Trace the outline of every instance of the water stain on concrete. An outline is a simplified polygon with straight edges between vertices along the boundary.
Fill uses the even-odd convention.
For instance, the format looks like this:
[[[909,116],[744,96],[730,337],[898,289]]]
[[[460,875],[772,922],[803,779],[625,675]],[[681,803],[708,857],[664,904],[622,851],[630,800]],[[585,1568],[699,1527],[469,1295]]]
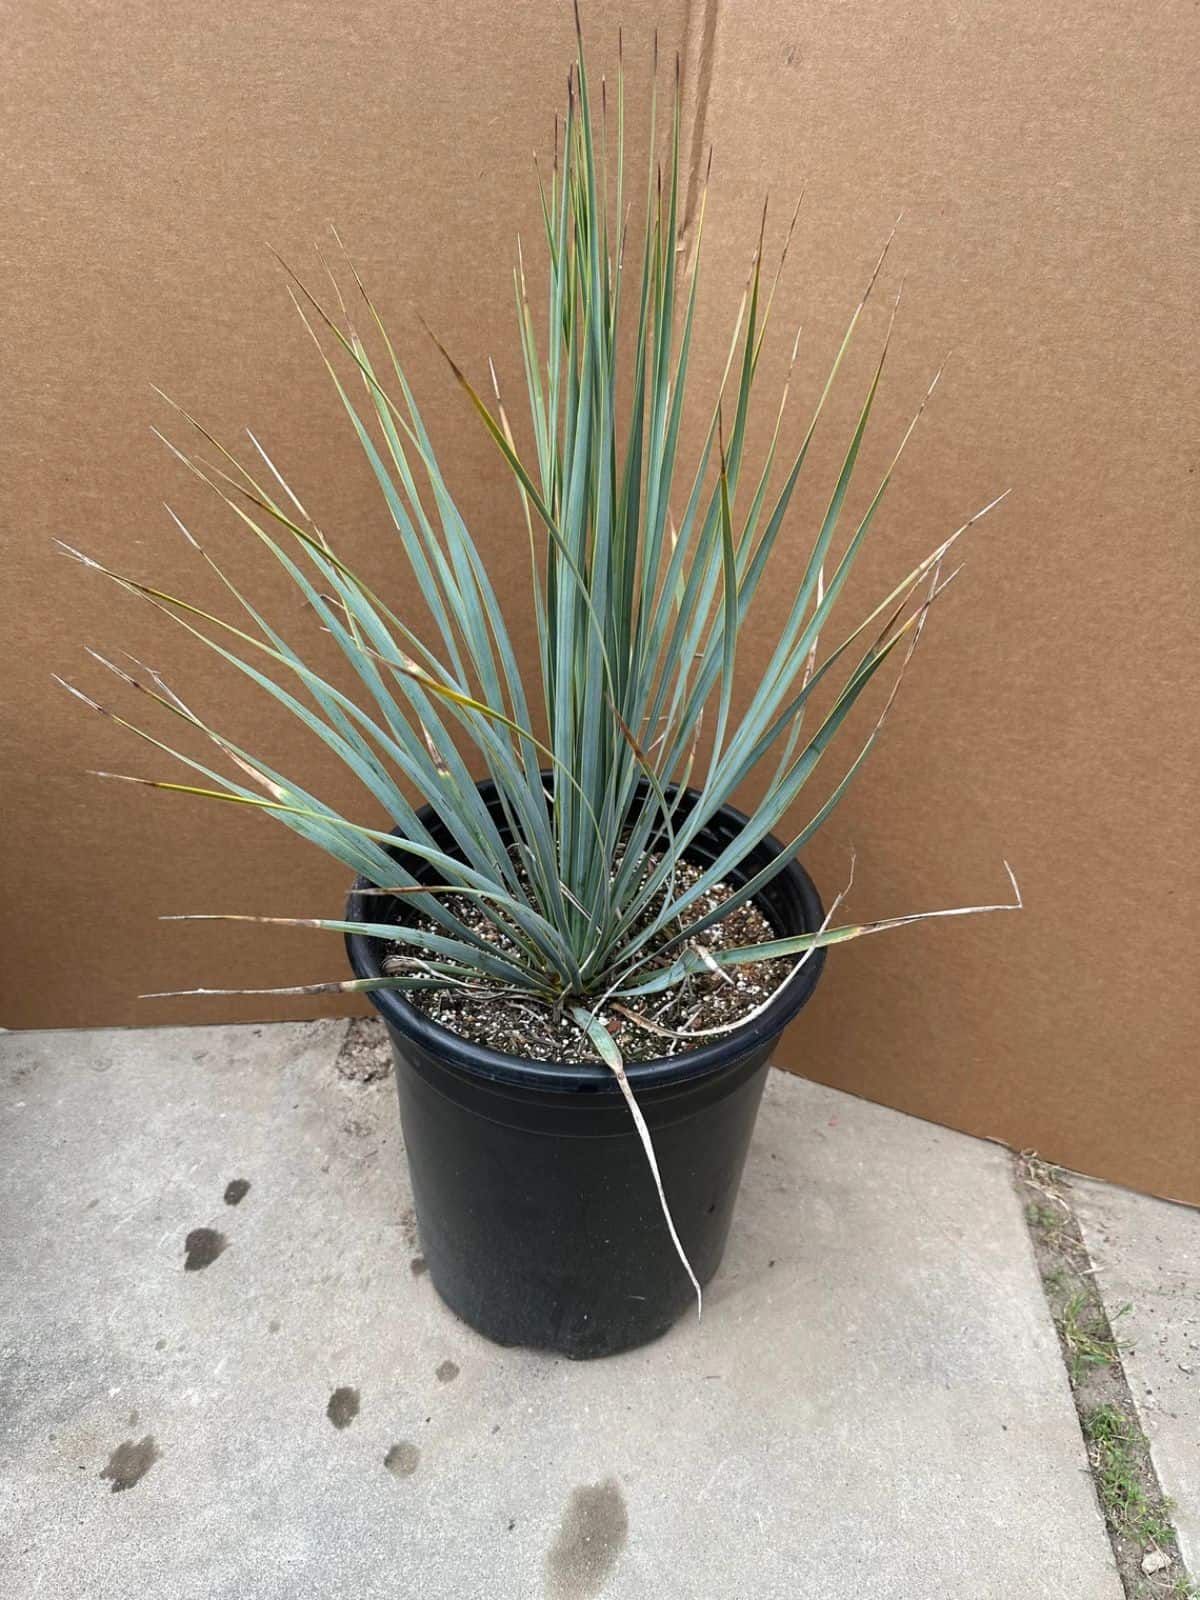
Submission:
[[[459,1376],[460,1368],[453,1360],[445,1359],[436,1370],[436,1376],[439,1382],[446,1384],[452,1382]]]
[[[416,1217],[414,1208],[410,1206],[403,1211],[399,1220],[399,1224],[406,1243],[410,1249],[415,1250],[418,1246],[418,1234]]]
[[[132,1428],[137,1425],[139,1418],[139,1414],[136,1408],[131,1410],[127,1419],[127,1426]]]
[[[564,1514],[556,1540],[546,1556],[547,1594],[554,1600],[589,1600],[599,1594],[626,1544],[628,1535],[628,1514],[621,1490],[615,1479],[611,1478],[602,1483],[577,1487],[572,1493]]]
[[[228,1183],[223,1194],[224,1203],[229,1206],[238,1206],[251,1189],[251,1183],[243,1178],[235,1178]]]
[[[420,1459],[420,1452],[417,1446],[409,1441],[399,1441],[391,1446],[385,1455],[384,1462],[385,1468],[397,1477],[407,1477],[416,1472]]]
[[[428,1270],[428,1265],[424,1257],[420,1256],[414,1256],[410,1262],[410,1271],[413,1277],[418,1277],[424,1275]]]
[[[147,1435],[139,1441],[125,1440],[113,1450],[106,1465],[98,1475],[103,1479],[111,1480],[112,1493],[121,1492],[134,1486],[160,1457],[160,1453],[152,1436]]]
[[[273,1334],[279,1332],[282,1324],[278,1318],[272,1318],[268,1324],[268,1331]]]
[[[335,1428],[340,1430],[350,1426],[360,1411],[360,1393],[355,1387],[343,1386],[334,1390],[327,1404],[326,1415]]]
[[[228,1241],[223,1234],[211,1228],[203,1227],[193,1230],[186,1236],[184,1270],[191,1271],[201,1270],[212,1264],[224,1251],[228,1246]]]

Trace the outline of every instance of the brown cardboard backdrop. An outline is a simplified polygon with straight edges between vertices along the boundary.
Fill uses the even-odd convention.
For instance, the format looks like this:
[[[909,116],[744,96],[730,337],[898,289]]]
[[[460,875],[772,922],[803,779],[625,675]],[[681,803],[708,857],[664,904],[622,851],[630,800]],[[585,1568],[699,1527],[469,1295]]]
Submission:
[[[947,349],[952,362],[897,478],[845,615],[1000,489],[1013,487],[936,616],[880,749],[807,858],[828,893],[858,848],[858,916],[1001,896],[1006,856],[1020,872],[1025,914],[933,924],[835,951],[820,993],[781,1048],[780,1062],[825,1081],[1152,1191],[1199,1201],[1194,813],[1197,434],[1197,159],[1190,114],[1200,29],[1190,3],[1126,13],[1093,0],[1014,0],[953,12],[936,5],[638,3],[622,7],[628,58],[645,60],[654,21],[687,61],[687,146],[694,175],[714,145],[696,395],[713,382],[768,188],[776,243],[800,179],[810,181],[763,384],[780,384],[795,324],[804,328],[787,438],[796,441],[855,297],[896,211],[905,213],[880,289],[905,295],[858,505]],[[109,697],[109,679],[80,649],[128,647],[285,771],[314,761],[309,741],[170,625],[52,552],[55,535],[202,603],[218,595],[157,505],[165,496],[303,637],[297,603],[147,433],[171,417],[147,386],[160,381],[228,439],[250,423],[349,559],[406,593],[376,491],[262,241],[304,260],[329,217],[339,222],[401,341],[457,489],[528,653],[524,536],[510,486],[419,332],[418,307],[481,377],[493,352],[515,401],[520,379],[508,277],[515,231],[538,236],[530,151],[546,148],[572,44],[566,7],[473,1],[406,7],[402,30],[385,6],[239,3],[163,30],[160,7],[128,0],[99,17],[62,4],[27,9],[14,21],[3,125],[11,199],[2,250],[8,374],[0,396],[6,558],[4,1024],[22,1028],[317,1015],[306,1002],[137,1002],[140,990],[333,978],[343,962],[335,936],[157,923],[160,912],[201,909],[318,915],[339,902],[343,873],[286,832],[259,819],[83,777],[90,767],[168,776],[165,760],[82,710],[48,682],[58,670]],[[887,315],[880,295],[793,518],[796,536],[743,647],[745,690],[751,693]],[[321,760],[302,768],[313,789],[350,803],[346,782]]]

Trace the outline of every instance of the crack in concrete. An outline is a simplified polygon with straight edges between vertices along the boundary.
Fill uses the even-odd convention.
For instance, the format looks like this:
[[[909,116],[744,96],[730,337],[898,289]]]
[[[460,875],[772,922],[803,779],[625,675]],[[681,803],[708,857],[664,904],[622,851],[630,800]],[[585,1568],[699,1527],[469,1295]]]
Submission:
[[[1034,1152],[1013,1153],[1013,1178],[1036,1262],[1048,1310],[1053,1320],[1085,1446],[1093,1486],[1127,1600],[1185,1600],[1198,1594],[1180,1553],[1169,1500],[1162,1490],[1149,1444],[1121,1357],[1122,1348],[1095,1280],[1096,1269],[1074,1211],[1068,1171],[1041,1161]],[[1092,1403],[1101,1399],[1121,1412],[1131,1426],[1131,1468],[1149,1512],[1167,1536],[1147,1543],[1119,1524],[1108,1506],[1094,1449],[1089,1444],[1088,1420],[1100,1408]],[[1090,1368],[1068,1326],[1067,1311],[1078,1325],[1086,1319],[1086,1340],[1093,1349]],[[1169,1565],[1157,1571],[1142,1568],[1141,1560],[1157,1551],[1168,1557]]]

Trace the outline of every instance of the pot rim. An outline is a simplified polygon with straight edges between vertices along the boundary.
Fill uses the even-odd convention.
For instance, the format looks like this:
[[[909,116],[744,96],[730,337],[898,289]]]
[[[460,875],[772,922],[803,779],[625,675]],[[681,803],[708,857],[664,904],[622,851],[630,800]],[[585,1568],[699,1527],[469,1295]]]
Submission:
[[[616,1077],[602,1062],[547,1062],[505,1053],[471,1041],[438,1023],[395,989],[370,990],[366,997],[392,1029],[450,1067],[469,1076],[516,1088],[575,1093],[620,1093]],[[670,1056],[626,1063],[626,1075],[632,1087],[646,1089],[681,1084],[730,1066],[766,1039],[777,1037],[812,994],[825,964],[826,950],[820,947],[759,1014],[720,1038]],[[797,858],[783,866],[777,877],[788,882],[803,911],[804,931],[816,931],[825,915],[817,887]],[[382,975],[377,940],[361,934],[346,933],[345,943],[351,967],[359,978]],[[358,920],[358,891],[371,885],[362,875],[352,885],[347,902],[347,921]],[[727,804],[717,812],[740,829],[750,822],[746,814]],[[774,835],[766,835],[757,848],[776,855],[785,847]],[[417,812],[424,823],[437,819],[436,806],[426,805]],[[488,779],[477,786],[484,792],[494,787]]]

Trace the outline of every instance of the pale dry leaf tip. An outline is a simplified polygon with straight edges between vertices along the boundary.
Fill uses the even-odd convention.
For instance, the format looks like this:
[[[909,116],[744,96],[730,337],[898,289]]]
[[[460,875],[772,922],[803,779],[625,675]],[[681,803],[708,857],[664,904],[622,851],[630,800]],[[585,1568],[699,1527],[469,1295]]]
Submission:
[[[76,548],[68,544],[64,541],[56,538],[53,542],[59,547],[60,551],[86,567],[104,573],[105,569],[99,563]]]
[[[127,658],[135,667],[144,672],[157,682],[161,681],[158,670],[150,666],[123,647],[119,647],[119,652]]]
[[[964,526],[964,530],[980,520],[1003,502],[1013,491],[1011,486],[1005,490],[973,514]]]
[[[189,544],[198,550],[202,551],[203,547],[167,502],[163,502],[163,506],[167,513],[174,523],[177,529]]]
[[[932,591],[930,599],[934,599],[958,577],[964,569],[966,564],[964,559],[944,577],[940,579]]]
[[[174,921],[232,921],[293,926],[320,927],[320,919],[308,918],[288,918],[239,913],[182,913],[180,914],[161,914],[157,920]]]
[[[938,547],[926,559],[926,570],[936,562],[940,562],[954,545],[978,522],[1005,500],[1012,491],[1010,487],[975,512]]]
[[[319,242],[315,241],[313,247],[318,260],[328,279],[340,311],[345,319],[352,337],[354,337],[354,331],[340,286],[334,273]]]
[[[1010,881],[1016,900],[1015,904],[1011,909],[1024,909],[1023,899],[1014,870],[1008,861],[1004,859],[1003,864]]]
[[[896,222],[893,226],[874,266],[860,304],[865,305],[872,291],[886,260],[895,236],[900,219],[898,216]]]
[[[151,425],[149,431],[167,450],[173,456],[193,474],[203,479],[203,474],[195,459],[178,446],[160,430],[155,426]]]
[[[853,887],[855,875],[857,856],[857,851],[852,843],[848,846],[849,860],[849,865],[847,881],[842,893],[842,900],[846,898]]]
[[[152,381],[148,384],[151,391],[157,395],[171,407],[182,415],[186,415],[181,404],[177,401],[157,384]]]
[[[155,668],[145,663],[128,651],[122,648],[120,652],[130,661],[137,670],[145,674],[169,702],[180,712],[198,726],[202,726],[199,720],[182,699],[165,681],[161,673]],[[132,678],[125,679],[144,693],[148,693],[144,685]],[[115,666],[112,670],[119,672]]]
[[[287,996],[300,996],[353,991],[354,983],[349,981],[276,988],[218,989],[201,988],[186,990],[152,992],[139,995],[139,999],[150,999],[199,996],[214,997],[270,995]]]
[[[274,477],[301,515],[311,523],[312,521],[307,511],[251,429],[247,426],[244,431],[254,447]]]
[[[91,709],[103,715],[111,717],[112,713],[108,712],[102,705],[76,686],[56,674],[51,673],[51,679],[64,689]]]
[[[122,668],[118,666],[92,647],[84,645],[85,651],[91,658],[128,684],[139,688],[143,687],[135,679]]]

